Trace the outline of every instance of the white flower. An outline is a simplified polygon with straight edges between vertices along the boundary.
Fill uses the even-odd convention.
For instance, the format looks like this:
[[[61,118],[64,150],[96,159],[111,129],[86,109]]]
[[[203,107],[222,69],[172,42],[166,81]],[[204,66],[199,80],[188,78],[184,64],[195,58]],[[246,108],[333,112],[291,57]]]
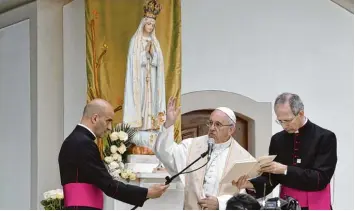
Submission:
[[[123,169],[125,165],[123,164],[125,163],[121,162],[119,164],[119,168]]]
[[[129,176],[126,172],[122,172],[121,175],[121,176],[123,179],[127,179]]]
[[[117,178],[118,177],[120,176],[121,171],[122,170],[119,169],[115,170],[113,173],[112,171],[112,176]]]
[[[64,195],[57,193],[56,196],[57,199],[63,199],[64,197]]]
[[[110,148],[111,153],[113,153],[113,154],[117,152],[117,146],[116,145],[112,145]]]
[[[122,161],[122,156],[120,154],[116,153],[112,155],[113,160],[117,160],[115,161],[120,162]]]
[[[118,138],[122,141],[124,141],[128,140],[128,134],[127,133],[123,131],[119,131],[118,134]]]
[[[50,198],[53,199],[57,198],[56,197],[56,191],[55,190],[51,190],[49,194],[50,194]]]
[[[105,162],[109,164],[109,163],[113,162],[113,157],[106,157],[104,158]]]
[[[123,154],[126,150],[126,146],[122,143],[121,143],[120,147],[117,149],[120,154]]]
[[[59,199],[63,199],[64,197],[63,190],[61,189],[57,189],[56,192],[56,198]]]
[[[117,132],[112,132],[110,135],[110,139],[113,141],[115,141],[119,139],[119,133]]]
[[[56,189],[56,193],[61,194],[63,194],[63,190],[61,189]]]
[[[46,200],[51,199],[63,199],[64,197],[63,190],[61,189],[55,189],[57,190],[52,190],[48,191],[43,194],[44,195],[44,199]]]
[[[52,194],[51,195],[51,191],[48,191],[43,194],[45,200],[50,199]]]
[[[129,179],[132,180],[136,180],[136,174],[132,173],[130,174],[129,175]]]
[[[114,161],[109,164],[109,169],[111,170],[119,168],[119,164],[116,162]]]
[[[132,175],[132,170],[128,169],[127,168],[126,173],[130,175],[131,173]]]

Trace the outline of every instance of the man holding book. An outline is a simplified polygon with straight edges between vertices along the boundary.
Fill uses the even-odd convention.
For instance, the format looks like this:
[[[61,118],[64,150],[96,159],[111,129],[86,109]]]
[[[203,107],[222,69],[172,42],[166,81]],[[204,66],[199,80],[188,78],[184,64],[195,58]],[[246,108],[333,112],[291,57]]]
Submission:
[[[281,185],[280,196],[282,198],[289,196],[295,198],[303,209],[316,209],[327,210],[331,209],[330,182],[335,170],[337,161],[337,140],[334,133],[311,122],[308,118],[304,116],[304,107],[303,103],[298,95],[290,93],[283,93],[276,98],[274,108],[277,118],[277,122],[282,126],[284,130],[272,136],[269,148],[269,155],[277,155],[274,161],[264,165],[260,170],[264,174],[259,177],[250,180],[245,176],[236,179],[234,185],[240,188],[246,188],[247,192],[259,198],[269,194],[279,184]]]

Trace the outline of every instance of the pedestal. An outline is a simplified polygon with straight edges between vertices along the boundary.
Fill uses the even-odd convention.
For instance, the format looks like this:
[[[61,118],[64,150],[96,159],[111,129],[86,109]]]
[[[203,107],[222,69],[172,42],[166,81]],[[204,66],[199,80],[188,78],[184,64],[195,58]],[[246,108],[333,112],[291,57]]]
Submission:
[[[166,182],[165,177],[170,175],[166,172],[153,172],[153,170],[159,163],[159,162],[154,155],[130,155],[128,158],[129,163],[126,163],[126,166],[136,172],[137,176],[137,180],[129,182],[129,184],[135,185],[148,188],[154,184],[161,184]],[[148,199],[142,207],[138,207],[137,210],[182,210],[184,201],[184,187],[180,181],[170,183],[170,185],[168,189],[160,198],[156,199]],[[131,210],[134,206],[122,202],[109,197],[105,196],[104,200],[104,209],[117,210]]]

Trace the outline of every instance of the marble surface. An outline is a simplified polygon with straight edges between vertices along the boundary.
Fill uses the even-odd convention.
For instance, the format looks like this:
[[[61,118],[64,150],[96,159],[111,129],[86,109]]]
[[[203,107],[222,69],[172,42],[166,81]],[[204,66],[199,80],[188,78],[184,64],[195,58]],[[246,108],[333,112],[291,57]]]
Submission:
[[[143,207],[138,207],[137,210],[183,210],[184,194],[184,188],[181,182],[177,181],[177,182],[173,181],[170,185],[168,189],[160,198],[156,199],[150,199],[146,201]],[[170,175],[166,173],[137,173],[137,180],[129,183],[129,184],[136,185],[142,187],[149,188],[151,185],[156,184],[165,183],[165,177]],[[135,206],[110,198],[105,195],[104,202],[104,209],[115,210],[130,210]]]
[[[159,162],[155,155],[129,155],[127,161],[129,162],[124,165],[129,168],[133,171],[136,172],[137,180],[129,182],[129,184],[136,185],[142,187],[148,188],[154,184],[161,184],[165,183],[166,179],[165,178],[170,175],[165,171],[161,171],[155,172],[155,168],[158,166]],[[137,210],[183,210],[184,194],[184,189],[183,184],[179,181],[174,181],[170,183],[168,190],[158,199],[150,199],[146,201],[143,207],[138,207]],[[115,210],[131,210],[134,206],[122,202],[111,198],[105,195],[104,202],[104,209]],[[127,183],[125,180],[121,182]]]
[[[127,156],[127,163],[144,163],[157,164],[159,163],[159,159],[154,155],[134,155],[132,154]]]

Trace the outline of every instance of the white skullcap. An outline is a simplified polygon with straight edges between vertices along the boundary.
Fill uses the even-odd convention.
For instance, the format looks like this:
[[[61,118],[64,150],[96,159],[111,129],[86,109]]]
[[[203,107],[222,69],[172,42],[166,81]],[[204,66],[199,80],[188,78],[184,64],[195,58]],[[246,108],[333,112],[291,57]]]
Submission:
[[[223,112],[235,123],[236,123],[236,117],[234,113],[230,108],[224,107],[219,107],[215,109],[218,110],[219,110]]]

